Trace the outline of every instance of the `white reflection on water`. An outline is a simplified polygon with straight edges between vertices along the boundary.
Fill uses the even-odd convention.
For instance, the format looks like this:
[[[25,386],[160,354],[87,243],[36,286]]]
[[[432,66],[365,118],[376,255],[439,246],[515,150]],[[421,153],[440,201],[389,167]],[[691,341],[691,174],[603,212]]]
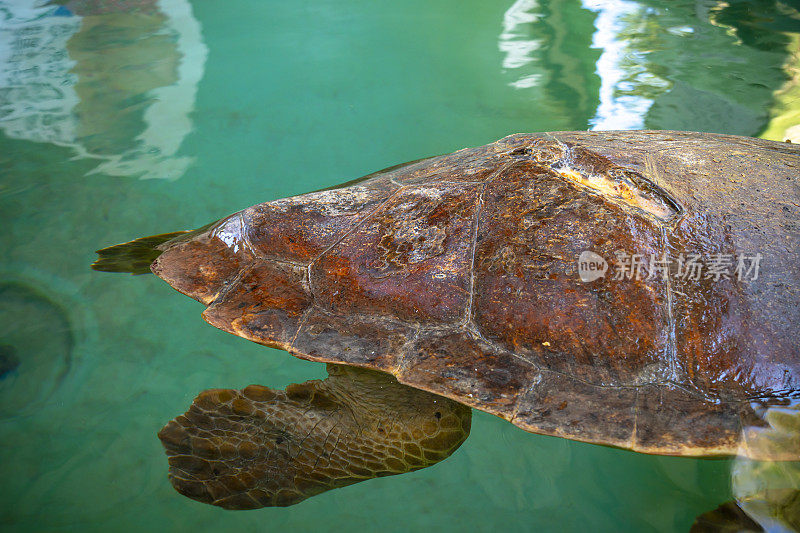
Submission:
[[[0,16],[3,20],[0,30],[0,126],[9,137],[62,144],[75,137],[75,120],[71,112],[80,100],[73,88],[78,77],[70,71],[77,64],[67,56],[66,45],[69,38],[79,30],[81,22],[79,17],[54,16],[47,15],[56,9],[52,7],[36,7],[32,2],[4,1],[0,2]]]
[[[521,68],[532,63],[537,59],[532,54],[542,46],[541,39],[537,39],[530,35],[530,24],[535,22],[542,16],[534,11],[540,7],[536,0],[518,0],[504,13],[503,30],[499,38],[499,48],[505,55],[502,65],[504,70]],[[527,74],[508,84],[517,88],[529,88],[537,85],[541,78],[541,74]]]
[[[643,129],[645,117],[653,103],[652,99],[633,94],[621,94],[622,91],[631,91],[635,89],[635,84],[630,84],[631,80],[641,76],[647,76],[649,85],[654,83],[653,75],[643,69],[644,59],[643,54],[629,47],[627,41],[619,37],[624,32],[631,32],[639,14],[646,8],[634,2],[626,0],[581,0],[584,8],[599,13],[595,22],[596,31],[593,36],[593,47],[604,50],[597,62],[597,73],[601,79],[600,102],[595,115],[590,121],[593,130]]]
[[[207,50],[202,41],[200,26],[186,0],[160,0],[139,10],[116,12],[81,1],[70,2],[67,6],[46,5],[36,0],[0,0],[0,128],[11,138],[71,147],[78,157],[95,159],[99,163],[90,173],[102,172],[109,175],[177,179],[185,172],[193,158],[176,156],[182,141],[192,129],[190,114],[194,106],[197,86],[203,74]]]

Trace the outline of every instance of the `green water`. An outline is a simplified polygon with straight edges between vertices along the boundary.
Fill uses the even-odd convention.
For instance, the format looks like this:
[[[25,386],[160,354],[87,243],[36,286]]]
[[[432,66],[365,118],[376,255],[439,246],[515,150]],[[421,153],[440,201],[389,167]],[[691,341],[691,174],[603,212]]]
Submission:
[[[670,2],[585,2],[558,0],[402,2],[383,3],[360,0],[187,2],[178,0],[105,3],[82,1],[35,9],[21,0],[2,0],[0,6],[0,344],[17,359],[0,378],[0,529],[23,531],[353,530],[687,531],[695,516],[730,498],[730,462],[656,457],[528,434],[493,416],[475,412],[471,437],[448,461],[412,474],[374,480],[324,494],[290,508],[231,513],[181,497],[166,481],[167,462],[156,434],[165,422],[184,411],[199,391],[214,387],[241,388],[253,382],[275,387],[324,376],[324,368],[245,341],[209,327],[200,319],[201,305],[178,294],[155,277],[102,274],[88,270],[95,249],[143,235],[196,227],[255,203],[317,189],[400,162],[492,141],[513,132],[599,128],[668,128],[758,135],[767,128],[781,94],[788,94],[800,21],[792,2]]]

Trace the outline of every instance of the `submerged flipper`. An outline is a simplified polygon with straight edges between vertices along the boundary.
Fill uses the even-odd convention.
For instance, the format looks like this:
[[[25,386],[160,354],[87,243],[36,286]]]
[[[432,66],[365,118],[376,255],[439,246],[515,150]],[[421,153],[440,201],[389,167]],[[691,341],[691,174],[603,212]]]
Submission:
[[[217,222],[213,222],[197,229],[173,232],[139,238],[128,242],[107,247],[96,251],[98,258],[90,267],[98,271],[138,274],[151,273],[150,265],[160,256],[164,249],[163,245],[167,243],[185,241],[205,231]]]
[[[109,272],[119,272],[137,274],[150,273],[150,265],[163,252],[157,246],[176,238],[191,231],[180,231],[178,232],[168,233],[140,238],[129,242],[108,247],[96,251],[98,258],[90,267],[95,270]]]
[[[690,530],[694,533],[727,532],[800,532],[800,462],[780,460],[756,460],[748,458],[753,456],[778,458],[795,456],[800,446],[800,405],[796,403],[787,405],[775,405],[756,411],[763,420],[763,424],[754,424],[743,429],[740,453],[734,460],[731,470],[731,487],[735,499],[720,506],[715,510],[699,516]]]
[[[741,504],[734,500],[724,503],[714,510],[698,516],[689,533],[743,533],[780,532],[800,531],[800,490],[786,489],[765,492],[760,499],[744,503],[745,508],[756,506],[756,509],[750,509],[759,519],[758,523],[743,509]]]
[[[230,509],[249,509],[267,506],[288,506],[322,492],[368,479],[413,471],[439,462],[455,451],[468,436],[471,418],[469,406],[400,384],[389,374],[346,366],[328,364],[328,378],[288,386],[284,392],[253,385],[241,391],[217,389],[201,393],[186,413],[167,424],[158,434],[169,457],[171,482],[178,492],[196,500]]]
[[[730,501],[721,505],[715,509],[698,516],[690,529],[690,533],[762,533],[764,530],[754,521],[737,505],[735,501]]]

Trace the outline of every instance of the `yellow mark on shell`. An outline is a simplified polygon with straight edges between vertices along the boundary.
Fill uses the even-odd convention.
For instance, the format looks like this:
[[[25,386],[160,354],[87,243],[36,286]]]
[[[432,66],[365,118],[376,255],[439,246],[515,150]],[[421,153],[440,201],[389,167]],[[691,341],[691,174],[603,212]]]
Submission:
[[[570,181],[611,199],[616,200],[621,203],[641,209],[658,218],[667,220],[677,213],[665,202],[646,191],[640,190],[631,184],[622,181],[618,181],[604,175],[585,175],[567,166],[556,169],[560,176]]]

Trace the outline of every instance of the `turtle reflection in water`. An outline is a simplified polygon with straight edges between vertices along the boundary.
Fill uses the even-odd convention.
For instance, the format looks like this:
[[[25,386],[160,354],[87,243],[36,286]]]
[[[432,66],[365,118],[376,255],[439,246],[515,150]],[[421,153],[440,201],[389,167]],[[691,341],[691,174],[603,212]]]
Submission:
[[[331,189],[256,205],[195,231],[159,235],[100,250],[96,270],[155,273],[179,291],[207,305],[202,317],[218,328],[304,359],[328,363],[329,378],[273,390],[256,384],[241,390],[211,390],[201,393],[186,413],[166,425],[159,434],[169,456],[171,482],[178,491],[194,499],[232,509],[292,504],[329,489],[426,467],[448,457],[469,435],[471,407],[499,416],[527,431],[654,454],[690,456],[744,455],[756,460],[799,461],[797,434],[778,446],[750,446],[746,436],[768,426],[764,411],[789,405],[800,393],[800,147],[735,136],[678,132],[632,131],[519,134],[476,148],[393,167]],[[576,259],[585,251],[625,267],[588,282],[580,278]]]

